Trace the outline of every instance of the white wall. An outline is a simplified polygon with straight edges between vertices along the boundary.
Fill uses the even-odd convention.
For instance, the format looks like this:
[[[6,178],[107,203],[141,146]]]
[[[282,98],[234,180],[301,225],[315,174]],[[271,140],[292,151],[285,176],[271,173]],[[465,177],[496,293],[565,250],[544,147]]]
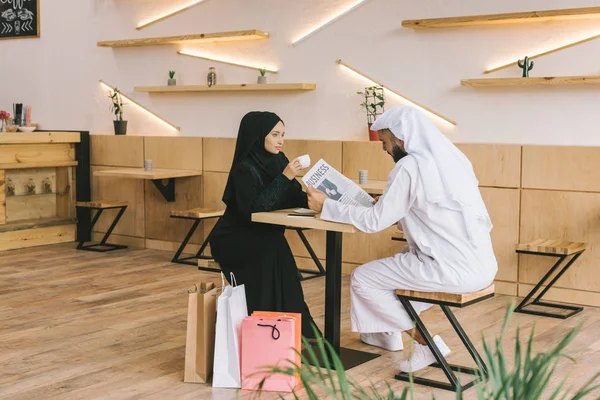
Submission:
[[[596,6],[599,0],[515,0],[493,1],[469,0],[372,0],[293,48],[290,42],[356,0],[212,0],[138,32],[134,28],[141,20],[191,0],[41,0],[41,39],[0,40],[0,109],[12,110],[13,101],[33,105],[34,119],[45,129],[89,130],[93,133],[112,133],[112,119],[106,94],[97,81],[101,78],[181,127],[180,135],[235,137],[240,118],[250,110],[270,110],[278,113],[286,123],[289,138],[366,140],[366,118],[356,91],[364,88],[366,82],[339,67],[334,61],[339,58],[402,93],[459,122],[456,128],[443,123],[437,124],[454,141],[592,145],[600,145],[600,85],[481,89],[460,87],[460,79],[483,77],[482,71],[489,66],[600,32],[599,22],[589,21],[416,31],[400,27],[403,19],[576,7]],[[280,74],[267,76],[270,82],[316,82],[317,91],[296,93],[237,93],[162,95],[133,94],[133,86],[166,84],[168,69],[176,69],[178,84],[204,84],[209,65],[217,66],[219,83],[255,83],[257,71],[176,55],[177,46],[113,49],[96,47],[97,40],[120,39],[259,28],[272,34],[269,40],[204,46],[205,52],[279,67]],[[600,74],[600,39],[535,60],[532,76]],[[177,134],[171,129],[129,105],[126,110],[130,134],[159,135]],[[513,68],[492,74],[497,77],[520,76],[522,70]],[[388,94],[388,106],[399,101]]]

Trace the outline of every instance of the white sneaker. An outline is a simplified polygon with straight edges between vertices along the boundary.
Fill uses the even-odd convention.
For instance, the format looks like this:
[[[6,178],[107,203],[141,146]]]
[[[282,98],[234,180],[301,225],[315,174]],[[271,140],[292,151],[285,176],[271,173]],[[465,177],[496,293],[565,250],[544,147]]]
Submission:
[[[437,362],[433,353],[427,345],[422,345],[415,341],[414,340],[413,348],[413,352],[410,358],[411,359],[400,361],[400,371],[407,373],[412,373],[420,370],[436,362]],[[439,335],[436,335],[432,338],[443,356],[445,357],[452,352]]]
[[[367,344],[385,349],[389,351],[398,351],[403,349],[403,345],[401,332],[382,332],[380,333],[361,333],[360,336],[361,341]]]

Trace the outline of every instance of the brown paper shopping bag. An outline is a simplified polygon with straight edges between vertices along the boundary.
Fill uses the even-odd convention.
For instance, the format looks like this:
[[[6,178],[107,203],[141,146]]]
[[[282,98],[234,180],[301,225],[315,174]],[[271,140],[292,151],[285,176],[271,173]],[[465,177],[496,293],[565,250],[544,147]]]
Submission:
[[[199,283],[189,290],[188,301],[187,330],[186,342],[185,363],[184,382],[195,383],[206,383],[212,373],[215,341],[216,309],[216,302],[221,289],[216,282],[209,281]]]

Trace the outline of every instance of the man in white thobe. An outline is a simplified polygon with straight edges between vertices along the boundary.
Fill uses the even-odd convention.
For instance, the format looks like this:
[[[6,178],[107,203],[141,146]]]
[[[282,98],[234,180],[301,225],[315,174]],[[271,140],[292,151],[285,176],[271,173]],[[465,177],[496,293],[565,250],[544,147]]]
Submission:
[[[393,351],[403,350],[401,331],[406,331],[415,341],[411,358],[401,362],[400,369],[405,372],[414,372],[435,362],[435,358],[422,337],[413,329],[414,325],[408,314],[395,295],[396,289],[432,292],[467,293],[483,289],[492,283],[497,271],[497,264],[490,238],[492,225],[478,188],[478,183],[469,160],[420,112],[408,106],[395,106],[380,116],[370,129],[379,131],[379,137],[385,151],[394,158],[396,164],[389,176],[385,191],[373,207],[352,206],[328,199],[322,192],[308,187],[309,205],[313,210],[321,211],[321,219],[351,224],[363,232],[374,233],[382,231],[395,224],[404,232],[408,246],[394,256],[370,262],[357,268],[351,276],[351,323],[352,331],[361,333],[361,341]],[[435,334],[434,341],[445,357],[451,351],[439,336]],[[432,304],[411,302],[418,314],[426,309]]]

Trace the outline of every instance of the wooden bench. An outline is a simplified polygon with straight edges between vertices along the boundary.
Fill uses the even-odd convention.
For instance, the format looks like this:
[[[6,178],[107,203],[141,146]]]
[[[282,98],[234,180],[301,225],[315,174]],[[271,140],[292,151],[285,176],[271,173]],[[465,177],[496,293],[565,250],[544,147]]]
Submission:
[[[560,240],[537,239],[531,242],[523,243],[516,245],[516,252],[520,254],[527,254],[554,257],[559,259],[556,262],[531,291],[526,296],[520,304],[516,307],[515,312],[564,319],[568,318],[582,311],[584,307],[557,304],[541,301],[542,298],[547,292],[587,248],[586,243]],[[529,302],[532,297],[540,290],[545,283],[559,268],[562,263],[569,257],[571,258],[534,300]],[[567,313],[556,313],[542,310],[552,308],[571,311]]]
[[[487,377],[488,373],[486,365],[460,324],[449,307],[463,308],[490,298],[494,296],[494,284],[480,291],[472,293],[460,294],[437,292],[421,292],[409,290],[397,290],[396,295],[415,324],[418,331],[422,336],[438,362],[430,366],[442,369],[450,383],[419,377],[402,372],[398,373],[394,378],[407,382],[411,380],[416,383],[431,387],[453,391],[468,389],[478,382],[480,376]],[[475,362],[478,368],[449,364],[441,353],[410,301],[418,301],[439,305],[450,323],[460,338]],[[457,371],[476,376],[474,380],[465,384],[460,383],[453,371]]]
[[[97,210],[97,211],[91,223],[89,231],[89,237],[91,237],[93,228],[104,210],[113,209],[119,209],[119,211],[100,243],[85,245],[83,240],[79,242],[77,248],[79,250],[83,250],[99,252],[105,252],[128,248],[127,246],[107,243],[109,237],[128,206],[127,201],[94,200],[96,201],[82,202],[76,202],[76,207]]]
[[[198,269],[213,272],[220,272],[220,269],[208,267],[200,266],[199,263],[200,260],[212,260],[212,257],[202,255],[209,242],[212,231],[208,234],[196,255],[187,257],[180,257],[201,221],[214,218],[220,219],[224,215],[224,210],[219,210],[203,208],[193,208],[195,209],[185,210],[171,211],[170,216],[172,218],[186,219],[194,221],[186,236],[173,257],[172,262],[175,263],[198,266]]]

